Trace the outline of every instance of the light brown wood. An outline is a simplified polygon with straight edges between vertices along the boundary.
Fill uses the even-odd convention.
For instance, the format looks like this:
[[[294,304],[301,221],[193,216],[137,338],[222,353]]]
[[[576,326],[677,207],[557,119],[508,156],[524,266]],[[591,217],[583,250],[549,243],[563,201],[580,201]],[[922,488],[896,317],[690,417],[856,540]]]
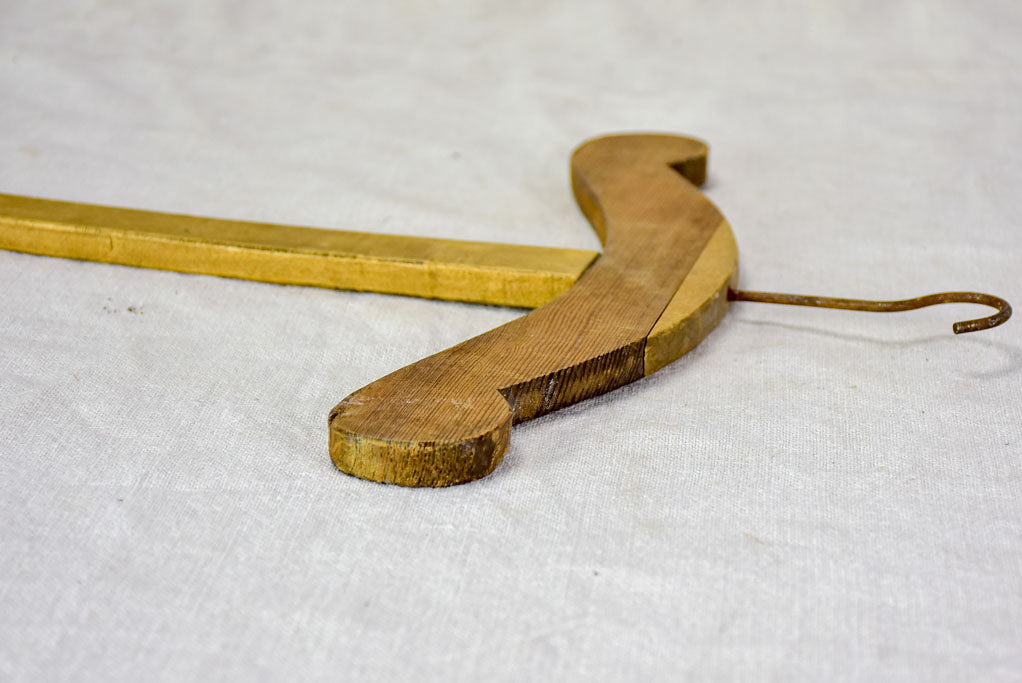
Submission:
[[[0,194],[0,248],[43,255],[279,283],[367,291],[530,308],[541,306],[569,289],[598,255],[594,251],[424,238],[288,226],[154,212]]]
[[[283,283],[372,291],[526,307],[544,306],[530,315],[401,370],[347,397],[330,415],[330,452],[339,469],[364,478],[407,485],[445,485],[468,481],[493,471],[507,449],[511,425],[625,384],[653,372],[686,353],[713,329],[727,310],[727,293],[737,274],[737,250],[729,225],[693,185],[705,179],[706,146],[699,141],[672,136],[628,135],[597,139],[580,147],[572,158],[572,183],[578,203],[607,248],[604,257],[588,251],[336,231],[169,214],[0,194],[0,248],[46,255]]]
[[[727,309],[726,286],[735,275],[737,256],[732,233],[720,213],[695,187],[704,181],[707,146],[694,139],[659,135],[624,135],[596,139],[581,146],[572,157],[572,184],[578,203],[605,245],[605,252],[568,292],[524,317],[390,374],[345,398],[329,416],[331,458],[342,471],[372,480],[412,486],[440,486],[469,481],[492,472],[507,450],[512,425],[637,380],[690,349],[711,330]]]

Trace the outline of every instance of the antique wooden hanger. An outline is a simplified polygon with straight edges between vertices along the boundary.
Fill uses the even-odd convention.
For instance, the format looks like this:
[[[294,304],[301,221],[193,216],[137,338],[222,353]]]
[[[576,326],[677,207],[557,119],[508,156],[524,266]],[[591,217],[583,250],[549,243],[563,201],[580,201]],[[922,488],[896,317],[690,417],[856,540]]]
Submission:
[[[735,290],[738,256],[730,225],[697,187],[705,179],[707,148],[701,141],[678,136],[635,134],[596,138],[578,147],[571,160],[572,186],[579,206],[602,240],[604,253],[345,232],[180,216],[0,194],[0,248],[54,256],[276,282],[381,292],[537,308],[521,318],[394,372],[343,399],[329,415],[330,455],[341,471],[376,481],[412,486],[442,486],[473,480],[493,471],[508,448],[511,425],[613,389],[655,372],[693,348],[716,326],[734,300],[878,311],[897,311],[950,302],[982,303],[998,310],[992,317],[956,323],[955,333],[991,328],[1010,318],[1011,306],[996,296],[971,292],[950,292],[900,301],[874,302]]]

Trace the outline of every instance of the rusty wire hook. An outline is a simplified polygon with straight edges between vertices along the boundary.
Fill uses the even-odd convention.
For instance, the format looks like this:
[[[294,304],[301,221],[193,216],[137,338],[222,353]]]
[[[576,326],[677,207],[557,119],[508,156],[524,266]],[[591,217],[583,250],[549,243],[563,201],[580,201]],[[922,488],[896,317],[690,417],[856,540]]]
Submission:
[[[1011,317],[1012,311],[1010,304],[1002,298],[988,294],[975,292],[946,292],[927,295],[910,299],[891,301],[877,301],[764,292],[729,289],[728,300],[828,308],[873,312],[901,312],[939,304],[952,303],[970,303],[986,305],[995,308],[998,312],[987,317],[957,322],[953,326],[954,334],[973,332],[992,328],[1002,324]]]

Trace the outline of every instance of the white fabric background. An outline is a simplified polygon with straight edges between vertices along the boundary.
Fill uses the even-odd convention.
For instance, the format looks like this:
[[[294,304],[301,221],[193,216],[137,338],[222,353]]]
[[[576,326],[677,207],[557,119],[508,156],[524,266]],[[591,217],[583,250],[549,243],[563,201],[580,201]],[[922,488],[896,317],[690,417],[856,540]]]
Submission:
[[[652,378],[516,428],[506,461],[486,480],[444,490],[412,490],[367,483],[336,472],[327,455],[326,413],[343,396],[393,369],[520,315],[516,310],[243,282],[0,252],[0,678],[7,680],[1020,680],[1022,656],[1022,323],[956,338],[949,325],[988,309],[957,305],[892,316],[739,305],[697,350]],[[0,191],[166,211],[373,231],[595,248],[597,241],[571,201],[567,157],[588,136],[623,130],[666,130],[702,137],[712,144],[709,195],[736,228],[744,287],[884,299],[962,288],[993,292],[1021,305],[1022,7],[1017,2],[645,3],[375,3],[215,1],[20,3],[0,2]]]

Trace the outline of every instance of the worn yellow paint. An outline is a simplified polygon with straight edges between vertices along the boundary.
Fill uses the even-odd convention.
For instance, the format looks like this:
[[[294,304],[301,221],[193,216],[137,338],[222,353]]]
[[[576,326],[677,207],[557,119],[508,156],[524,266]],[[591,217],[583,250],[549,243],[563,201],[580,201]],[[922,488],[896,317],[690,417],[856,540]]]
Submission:
[[[375,292],[529,308],[539,307],[569,289],[599,254],[594,251],[427,238],[321,229],[190,216],[0,194],[0,248],[42,255],[278,283]]]
[[[649,375],[677,359],[695,347],[719,322],[728,311],[728,290],[737,281],[738,265],[738,248],[732,231],[726,220],[722,220],[701,254],[647,337],[645,349],[644,372]]]

